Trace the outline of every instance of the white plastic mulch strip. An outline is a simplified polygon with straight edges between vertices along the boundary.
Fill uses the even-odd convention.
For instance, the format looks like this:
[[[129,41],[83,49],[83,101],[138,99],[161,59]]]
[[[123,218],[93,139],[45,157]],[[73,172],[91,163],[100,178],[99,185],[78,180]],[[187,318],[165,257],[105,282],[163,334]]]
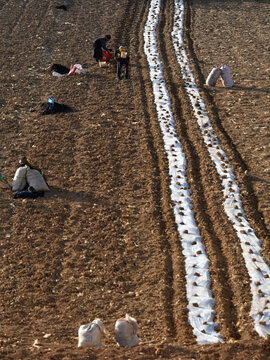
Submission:
[[[184,14],[184,0],[175,0],[174,21],[174,25],[172,33],[172,39],[178,63],[179,63],[184,81],[186,90],[190,98],[196,118],[204,140],[212,160],[214,162],[222,184],[224,197],[224,209],[235,230],[240,241],[245,262],[249,275],[251,283],[252,302],[250,314],[254,321],[255,329],[262,338],[270,334],[270,268],[266,263],[261,255],[262,250],[260,241],[245,216],[241,201],[239,188],[236,183],[233,169],[225,153],[220,145],[216,134],[208,117],[205,104],[201,97],[191,70],[186,52],[184,46],[183,36]]]
[[[147,20],[144,31],[144,50],[148,61],[158,119],[163,136],[165,150],[167,155],[169,166],[169,173],[171,177],[171,182],[170,187],[175,219],[182,244],[185,257],[186,281],[186,286],[188,306],[188,318],[193,330],[199,344],[216,343],[222,341],[222,336],[216,332],[217,325],[214,321],[215,314],[214,307],[215,303],[210,288],[210,274],[208,266],[209,262],[198,227],[197,227],[192,209],[192,202],[186,176],[186,159],[178,136],[176,132],[173,114],[171,108],[171,103],[163,75],[163,71],[157,48],[156,27],[160,10],[160,0],[152,0]]]

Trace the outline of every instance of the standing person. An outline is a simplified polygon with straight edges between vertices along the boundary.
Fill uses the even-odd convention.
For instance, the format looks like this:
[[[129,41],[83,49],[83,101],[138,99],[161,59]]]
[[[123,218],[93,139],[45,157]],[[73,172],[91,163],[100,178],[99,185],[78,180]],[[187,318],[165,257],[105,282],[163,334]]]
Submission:
[[[129,58],[128,51],[122,46],[121,46],[116,50],[115,54],[115,58],[117,62],[117,75],[120,80],[121,76],[121,71],[123,64],[125,67],[125,78],[128,79],[128,74]]]
[[[111,35],[105,35],[105,37],[103,38],[99,38],[96,40],[95,41],[93,45],[94,51],[93,57],[97,60],[95,61],[98,62],[100,61],[102,57],[103,51],[108,51],[109,54],[111,54],[111,49],[107,49],[107,44],[111,39]]]

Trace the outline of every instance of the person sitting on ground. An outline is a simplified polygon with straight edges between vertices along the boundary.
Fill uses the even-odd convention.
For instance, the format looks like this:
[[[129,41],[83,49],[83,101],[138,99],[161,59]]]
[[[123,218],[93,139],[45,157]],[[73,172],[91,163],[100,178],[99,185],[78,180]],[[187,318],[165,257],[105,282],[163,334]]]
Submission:
[[[128,79],[128,72],[129,58],[128,51],[122,46],[120,46],[115,52],[115,59],[117,62],[117,75],[120,80],[121,76],[121,72],[123,65],[126,67],[125,76],[126,79]]]
[[[111,35],[105,35],[105,37],[103,38],[99,38],[96,40],[95,41],[93,45],[94,51],[93,57],[97,60],[95,61],[98,62],[101,60],[103,53],[103,51],[107,51],[110,55],[112,50],[107,48],[107,44],[111,39]]]

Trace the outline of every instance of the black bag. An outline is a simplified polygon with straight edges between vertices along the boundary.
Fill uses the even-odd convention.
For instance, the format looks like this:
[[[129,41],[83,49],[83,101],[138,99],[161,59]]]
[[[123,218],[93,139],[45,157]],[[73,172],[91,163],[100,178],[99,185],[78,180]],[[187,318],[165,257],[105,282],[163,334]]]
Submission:
[[[68,74],[70,70],[70,69],[65,66],[64,66],[60,64],[53,64],[50,69],[52,73],[54,71],[64,75],[64,74]]]

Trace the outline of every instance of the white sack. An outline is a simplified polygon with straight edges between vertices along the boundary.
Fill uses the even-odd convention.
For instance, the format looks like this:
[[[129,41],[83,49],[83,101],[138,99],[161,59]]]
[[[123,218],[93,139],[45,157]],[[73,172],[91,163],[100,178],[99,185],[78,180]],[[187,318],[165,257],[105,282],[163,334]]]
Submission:
[[[26,177],[26,173],[29,168],[27,165],[20,167],[16,170],[13,180],[12,187],[12,191],[22,191],[25,187],[27,182]]]
[[[27,183],[37,191],[50,191],[50,190],[45,181],[43,177],[39,171],[35,169],[29,169],[26,174],[26,177]]]
[[[99,319],[95,319],[94,321],[90,323],[85,325],[81,325],[78,331],[78,347],[95,346],[104,346],[101,342],[101,338],[102,334],[107,334],[107,332],[101,320]]]
[[[134,346],[138,345],[139,341],[139,339],[137,335],[138,327],[137,321],[133,318],[126,314],[125,318],[121,318],[116,321],[115,328],[115,333],[116,339],[119,345],[122,346]]]
[[[233,82],[232,80],[229,66],[226,65],[221,67],[221,74],[222,82],[224,86],[232,87],[233,86]]]
[[[218,79],[222,72],[220,68],[214,67],[211,71],[206,80],[206,84],[209,86],[215,86]]]

